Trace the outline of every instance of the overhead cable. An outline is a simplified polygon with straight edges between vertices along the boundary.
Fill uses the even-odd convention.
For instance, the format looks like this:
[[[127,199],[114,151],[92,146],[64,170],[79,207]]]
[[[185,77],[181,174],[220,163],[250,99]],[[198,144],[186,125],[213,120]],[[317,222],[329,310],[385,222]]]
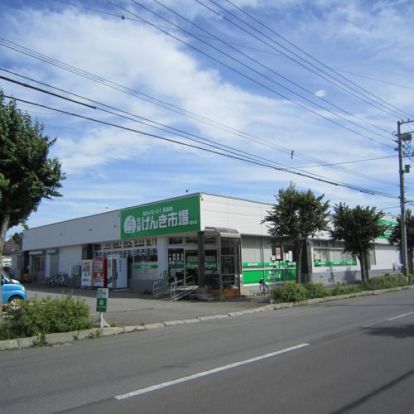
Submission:
[[[309,174],[291,170],[287,168],[283,168],[275,166],[270,166],[261,162],[233,155],[187,143],[155,134],[149,133],[145,131],[139,130],[90,117],[52,107],[38,103],[14,97],[7,95],[3,95],[7,98],[53,111],[104,125],[113,127],[153,138],[199,150],[229,158],[264,167],[270,168],[274,170],[280,171],[300,176],[328,184],[347,188],[354,191],[372,195],[377,195],[389,198],[398,199],[399,196],[389,194],[352,185],[353,184],[339,183],[329,179],[317,178]]]
[[[270,159],[253,154],[227,145],[221,144],[216,141],[173,127],[161,123],[120,109],[66,90],[51,85],[47,83],[38,81],[32,78],[17,74],[14,72],[0,68],[0,70],[45,86],[90,102],[94,104],[93,106],[40,88],[0,75],[0,78],[27,88],[60,98],[74,103],[83,105],[95,109],[130,120],[159,130],[177,133],[185,135],[185,138],[199,142],[201,141],[211,143],[216,147],[227,150],[234,154],[240,154],[254,159],[272,163],[281,166],[287,167],[287,166]],[[373,178],[362,173],[345,170],[345,172],[358,175],[372,180]],[[390,185],[394,185],[394,183],[376,178],[374,180]],[[310,173],[302,168],[304,167],[294,168],[294,170]],[[117,111],[117,113],[100,108],[97,105]],[[315,173],[311,173],[317,177],[324,177]],[[128,117],[121,116],[119,113],[128,115]],[[131,115],[134,119],[130,118]]]
[[[109,0],[114,5],[136,17],[143,22],[194,50],[207,57],[211,60],[219,64],[268,91],[302,108],[327,121],[366,139],[387,147],[392,148],[392,146],[381,142],[354,129],[349,127],[310,107],[279,92],[275,89],[232,66],[206,52],[184,40],[169,31],[162,28],[158,25],[142,17],[113,1]],[[302,96],[303,99],[331,114],[335,117],[339,117],[343,118],[343,116],[334,113]],[[246,65],[235,58],[227,54],[227,57],[240,63],[244,66]],[[358,127],[361,127],[345,118],[347,122],[352,123]],[[134,0],[133,1],[137,4],[147,9],[147,8]],[[252,70],[260,74],[257,70],[251,69]],[[260,75],[265,77],[267,76],[262,74]],[[299,94],[291,92],[298,96]],[[226,54],[224,51],[220,53]],[[269,79],[274,82],[270,77]]]
[[[251,56],[240,49],[232,45],[227,41],[204,28],[198,24],[157,0],[151,0],[155,3],[167,10],[187,23],[195,27],[232,50],[234,51],[287,82],[304,91],[313,97],[315,93],[305,87]],[[359,121],[388,134],[385,138],[390,139],[390,131],[375,124],[352,113],[323,97],[319,97],[318,100],[322,101],[349,116],[353,117]],[[262,73],[257,71],[250,66],[236,59],[237,62],[248,68],[266,79],[279,86],[317,106],[349,122],[350,120],[332,112],[317,103],[314,102],[293,91],[282,84],[271,79]],[[133,1],[160,18],[166,21],[170,24],[193,37],[209,47],[221,52],[227,57],[230,55],[218,49],[200,38],[199,35],[196,35],[184,29],[180,26],[166,19],[135,0]],[[351,122],[354,124],[368,132],[373,133],[383,138],[383,135],[372,131],[369,129],[355,122]]]
[[[367,95],[374,95],[368,91],[363,93],[363,88],[349,81],[355,85],[350,85],[343,82],[343,80],[339,80],[330,73],[301,56],[290,48],[285,46],[268,35],[239,17],[213,0],[208,0],[217,7],[251,29],[270,41],[270,44],[262,38],[246,29],[216,10],[199,0],[194,0],[198,3],[220,17],[261,42],[307,70],[324,79],[349,94],[373,106],[394,118],[400,118],[402,113],[407,113],[402,109],[395,107],[379,97],[373,98]],[[258,22],[258,20],[240,8],[237,8],[242,12]],[[270,30],[273,29],[259,22]],[[321,62],[321,64],[331,69],[326,65]],[[290,42],[284,38],[286,42]],[[271,32],[278,33],[273,31]]]

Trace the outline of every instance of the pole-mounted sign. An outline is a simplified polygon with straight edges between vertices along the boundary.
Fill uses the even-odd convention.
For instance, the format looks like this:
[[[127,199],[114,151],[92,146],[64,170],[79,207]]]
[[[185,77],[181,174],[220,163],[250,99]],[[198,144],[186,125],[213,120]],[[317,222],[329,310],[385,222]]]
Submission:
[[[105,320],[103,316],[103,312],[107,312],[108,305],[109,289],[107,288],[98,288],[97,291],[96,300],[97,298],[96,307],[96,311],[101,313],[100,314],[100,326],[101,328],[106,327],[110,326],[109,325]]]

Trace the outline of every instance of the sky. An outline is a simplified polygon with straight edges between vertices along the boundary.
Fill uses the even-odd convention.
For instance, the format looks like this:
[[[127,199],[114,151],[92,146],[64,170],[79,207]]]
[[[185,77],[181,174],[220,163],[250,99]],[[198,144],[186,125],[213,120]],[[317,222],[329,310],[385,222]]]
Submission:
[[[61,189],[62,197],[42,201],[38,209],[28,219],[29,228],[197,192],[202,192],[272,203],[279,190],[293,183],[300,190],[310,189],[334,205],[343,202],[349,205],[375,206],[388,214],[399,214],[399,178],[395,136],[398,120],[414,119],[414,28],[414,3],[409,0],[346,0],[93,0],[3,0],[0,4],[0,77],[0,87],[5,95],[50,107],[41,107],[17,101],[19,108],[44,125],[44,134],[57,139],[49,154],[61,161],[66,178]],[[407,200],[414,200],[414,174],[405,174]],[[10,79],[59,95],[53,95],[14,83]],[[413,123],[401,125],[401,132],[414,130]],[[411,160],[408,156],[403,163],[410,166]],[[93,120],[70,116],[76,114]]]

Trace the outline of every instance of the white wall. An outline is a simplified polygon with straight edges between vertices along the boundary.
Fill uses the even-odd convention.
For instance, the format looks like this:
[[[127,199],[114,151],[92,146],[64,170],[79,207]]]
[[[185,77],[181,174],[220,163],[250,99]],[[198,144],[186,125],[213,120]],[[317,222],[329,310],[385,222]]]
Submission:
[[[34,250],[72,245],[92,243],[98,243],[104,241],[112,241],[120,239],[119,218],[119,210],[110,212],[104,213],[98,215],[75,219],[30,229],[24,232],[23,243],[23,250]]]
[[[59,249],[59,272],[66,272],[70,277],[71,273],[71,269],[73,265],[81,265],[82,255],[82,248],[81,244],[76,246],[71,246],[63,247]]]
[[[371,265],[371,269],[376,270],[376,269],[381,270],[385,269],[393,271],[393,264],[395,268],[400,263],[399,252],[398,248],[396,246],[384,245],[375,245],[375,253],[376,263],[375,265]]]
[[[201,197],[201,228],[203,231],[205,227],[220,227],[237,229],[240,234],[251,235],[268,235],[266,224],[261,224],[261,222],[271,207],[271,205],[244,200],[217,196],[203,193]]]

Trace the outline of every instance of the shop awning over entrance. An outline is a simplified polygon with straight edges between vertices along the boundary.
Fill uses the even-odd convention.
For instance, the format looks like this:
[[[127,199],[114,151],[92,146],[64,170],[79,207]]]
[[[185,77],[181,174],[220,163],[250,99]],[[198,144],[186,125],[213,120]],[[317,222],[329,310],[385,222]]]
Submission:
[[[241,238],[241,237],[237,230],[229,228],[215,227],[205,227],[205,233],[208,237],[208,235],[213,235],[225,238]]]

